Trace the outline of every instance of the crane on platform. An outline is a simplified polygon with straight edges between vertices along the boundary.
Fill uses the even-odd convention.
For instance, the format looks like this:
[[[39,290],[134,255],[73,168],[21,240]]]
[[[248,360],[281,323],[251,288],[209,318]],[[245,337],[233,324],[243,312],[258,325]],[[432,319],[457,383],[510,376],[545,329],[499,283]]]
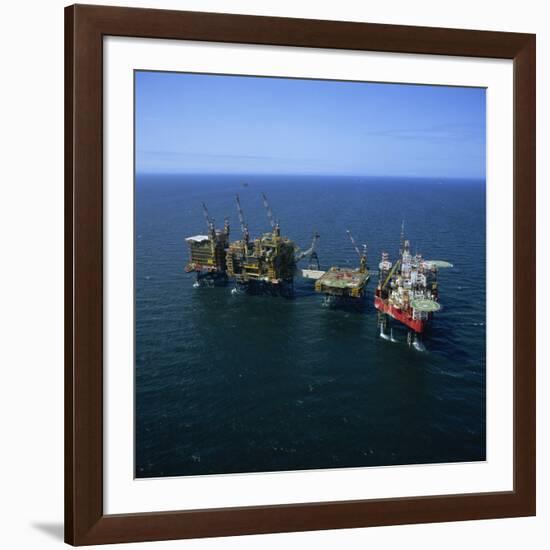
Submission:
[[[394,274],[396,273],[399,268],[401,264],[401,259],[398,259],[395,263],[392,268],[389,272],[386,278],[382,284],[381,284],[379,289],[384,290],[388,283],[391,279]]]
[[[243,235],[243,239],[245,251],[246,253],[248,246],[250,237],[248,227],[245,221],[239,197],[239,195],[236,195],[236,202],[241,231]]]
[[[267,198],[265,194],[266,193],[262,193],[263,204],[266,209],[268,219],[271,227],[275,235],[280,236],[280,228],[279,224],[275,219]]]
[[[308,269],[311,270],[319,270],[320,268],[319,259],[316,250],[316,245],[318,240],[320,236],[318,232],[314,232],[312,240],[311,245],[308,249],[304,251],[297,249],[295,253],[295,261],[297,262],[308,256],[309,260]]]
[[[206,223],[208,230],[209,236],[213,241],[215,238],[215,221],[214,219],[210,217],[209,212],[205,203],[203,201],[202,204],[203,213]]]
[[[359,257],[360,263],[360,272],[364,273],[367,269],[367,245],[363,243],[363,251],[361,252],[354,238],[349,229],[346,231],[350,239],[355,250]]]

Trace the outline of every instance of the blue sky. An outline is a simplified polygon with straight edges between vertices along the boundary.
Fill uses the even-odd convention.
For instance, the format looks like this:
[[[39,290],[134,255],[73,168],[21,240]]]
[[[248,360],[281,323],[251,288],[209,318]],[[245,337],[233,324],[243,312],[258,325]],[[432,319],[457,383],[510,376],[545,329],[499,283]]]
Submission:
[[[485,89],[469,88],[250,77],[243,77],[138,71],[136,75],[136,172],[142,173],[302,174],[458,178],[485,178]]]

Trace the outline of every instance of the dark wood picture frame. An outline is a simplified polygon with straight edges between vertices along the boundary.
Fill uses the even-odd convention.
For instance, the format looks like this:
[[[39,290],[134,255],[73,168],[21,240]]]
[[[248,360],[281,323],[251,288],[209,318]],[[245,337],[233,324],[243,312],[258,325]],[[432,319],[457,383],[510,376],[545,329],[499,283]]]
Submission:
[[[82,545],[245,534],[359,527],[396,524],[526,516],[535,514],[535,94],[535,35],[524,34],[206,13],[79,5],[65,9],[65,541],[74,545]],[[377,51],[512,59],[514,68],[514,220],[513,266],[514,282],[514,491],[505,492],[232,508],[115,515],[103,514],[103,119],[102,106],[103,82],[103,39],[105,35]]]

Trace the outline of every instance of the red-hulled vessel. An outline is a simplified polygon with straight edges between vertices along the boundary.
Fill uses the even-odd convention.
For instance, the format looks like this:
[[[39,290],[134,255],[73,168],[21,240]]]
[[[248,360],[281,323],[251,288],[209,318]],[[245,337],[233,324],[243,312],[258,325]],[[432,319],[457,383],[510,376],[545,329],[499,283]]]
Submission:
[[[409,241],[404,239],[402,230],[400,253],[398,260],[392,265],[387,252],[383,252],[379,268],[379,283],[375,292],[374,304],[379,313],[380,336],[393,342],[393,333],[387,334],[388,323],[389,317],[397,320],[409,329],[407,338],[408,344],[417,347],[422,347],[416,335],[422,334],[435,312],[439,311],[437,274],[440,267],[452,267],[449,263],[441,261],[431,261],[423,259],[421,254],[411,255]]]

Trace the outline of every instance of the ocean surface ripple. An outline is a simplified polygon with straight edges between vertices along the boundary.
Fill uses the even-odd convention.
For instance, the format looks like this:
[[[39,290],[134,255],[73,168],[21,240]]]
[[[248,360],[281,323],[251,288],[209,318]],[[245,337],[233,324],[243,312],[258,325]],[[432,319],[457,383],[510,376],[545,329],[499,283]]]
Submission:
[[[485,460],[485,183],[481,181],[332,177],[254,176],[142,176],[137,177],[135,203],[135,325],[136,477],[148,477],[472,461]],[[260,194],[265,191],[284,234],[306,249],[315,230],[319,232],[318,252],[322,269],[334,265],[357,265],[357,256],[345,232],[350,229],[359,244],[367,243],[370,269],[375,270],[384,249],[395,259],[402,219],[413,250],[427,258],[451,261],[455,268],[440,271],[441,309],[424,340],[425,352],[407,348],[403,328],[393,325],[394,342],[380,338],[372,300],[377,276],[370,280],[365,312],[323,307],[311,281],[296,279],[295,299],[234,294],[231,287],[193,288],[194,276],[183,272],[188,255],[185,237],[206,232],[200,204],[204,201],[220,227],[229,215],[233,239],[241,238],[233,196],[238,192],[252,236],[270,229]]]

